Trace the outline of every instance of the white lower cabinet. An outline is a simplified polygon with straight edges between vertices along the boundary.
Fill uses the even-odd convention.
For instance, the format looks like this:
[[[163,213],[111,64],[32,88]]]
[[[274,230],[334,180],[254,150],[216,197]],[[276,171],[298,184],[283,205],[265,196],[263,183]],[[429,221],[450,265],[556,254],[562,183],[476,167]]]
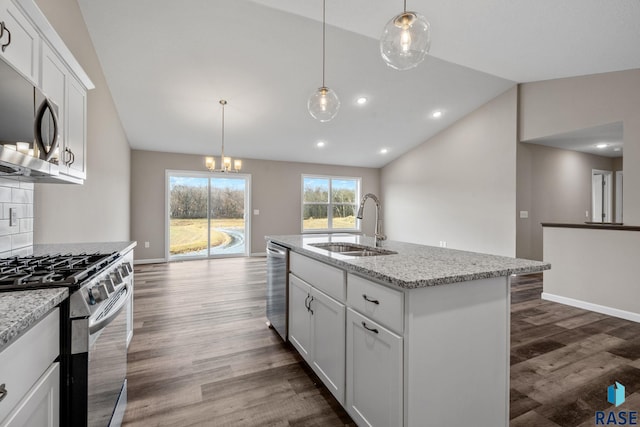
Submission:
[[[344,405],[345,383],[345,305],[291,274],[289,280],[289,339],[307,362],[339,402]]]
[[[346,376],[346,410],[359,426],[403,426],[403,338],[399,336],[366,317],[348,308],[347,313]]]
[[[55,361],[60,352],[59,342],[60,322],[59,308],[55,308],[52,312],[47,315],[7,347],[0,352],[0,387],[7,392],[0,400],[0,427],[36,426],[51,427],[59,426],[60,371],[59,363]]]
[[[57,427],[59,423],[60,387],[60,364],[57,362],[52,364],[8,417],[2,424],[2,427],[21,427],[25,426],[52,427]]]

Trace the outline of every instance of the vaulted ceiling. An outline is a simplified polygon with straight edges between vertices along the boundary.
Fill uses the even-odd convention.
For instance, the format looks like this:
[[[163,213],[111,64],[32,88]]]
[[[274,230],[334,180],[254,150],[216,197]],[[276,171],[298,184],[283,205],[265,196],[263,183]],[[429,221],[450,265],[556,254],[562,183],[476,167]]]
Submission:
[[[482,0],[437,1],[431,0],[409,0],[407,8],[425,15],[432,25],[432,48],[425,62],[414,69],[400,72],[387,67],[379,56],[378,38],[387,21],[402,10],[402,2],[385,0],[327,0],[326,84],[337,92],[342,104],[336,119],[320,124],[308,114],[306,104],[309,96],[322,82],[322,0],[114,0],[106,1],[78,0],[129,141],[133,149],[220,155],[221,99],[229,101],[225,113],[225,154],[237,157],[379,167],[421,143],[517,83],[635,68],[640,68],[640,2],[636,0]],[[354,101],[362,95],[369,99],[362,107]],[[430,116],[436,109],[444,113],[438,120]],[[316,147],[318,141],[326,142],[323,148]]]

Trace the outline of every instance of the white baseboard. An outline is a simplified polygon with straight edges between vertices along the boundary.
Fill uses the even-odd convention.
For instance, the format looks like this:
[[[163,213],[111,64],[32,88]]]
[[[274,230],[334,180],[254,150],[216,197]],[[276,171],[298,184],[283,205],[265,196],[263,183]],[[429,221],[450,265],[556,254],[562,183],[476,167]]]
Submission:
[[[542,299],[567,305],[595,312],[611,316],[616,317],[635,322],[640,323],[640,313],[636,313],[596,304],[584,301],[543,292],[541,296]]]
[[[141,264],[148,264],[163,263],[167,262],[166,259],[160,258],[156,259],[138,259],[134,260],[134,265]]]
[[[251,253],[250,256],[253,257],[262,257],[267,256],[267,253],[265,252],[261,252],[257,253]]]

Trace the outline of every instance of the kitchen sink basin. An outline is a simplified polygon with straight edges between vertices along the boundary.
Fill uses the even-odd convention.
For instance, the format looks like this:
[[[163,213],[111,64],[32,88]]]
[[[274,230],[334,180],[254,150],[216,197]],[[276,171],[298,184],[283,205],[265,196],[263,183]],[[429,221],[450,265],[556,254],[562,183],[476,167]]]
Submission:
[[[309,244],[312,246],[332,252],[338,253],[342,255],[360,257],[396,254],[396,252],[380,248],[366,246],[347,243],[335,243],[330,242],[326,243],[321,243]]]

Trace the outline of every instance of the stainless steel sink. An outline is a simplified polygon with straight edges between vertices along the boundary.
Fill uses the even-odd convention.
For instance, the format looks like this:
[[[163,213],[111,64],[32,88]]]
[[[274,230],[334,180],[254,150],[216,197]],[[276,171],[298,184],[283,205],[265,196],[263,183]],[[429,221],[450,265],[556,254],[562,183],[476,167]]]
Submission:
[[[370,256],[377,256],[395,254],[396,252],[384,249],[361,245],[346,243],[338,243],[329,242],[325,243],[321,243],[309,244],[312,246],[332,252],[338,253],[342,255],[359,257]]]

